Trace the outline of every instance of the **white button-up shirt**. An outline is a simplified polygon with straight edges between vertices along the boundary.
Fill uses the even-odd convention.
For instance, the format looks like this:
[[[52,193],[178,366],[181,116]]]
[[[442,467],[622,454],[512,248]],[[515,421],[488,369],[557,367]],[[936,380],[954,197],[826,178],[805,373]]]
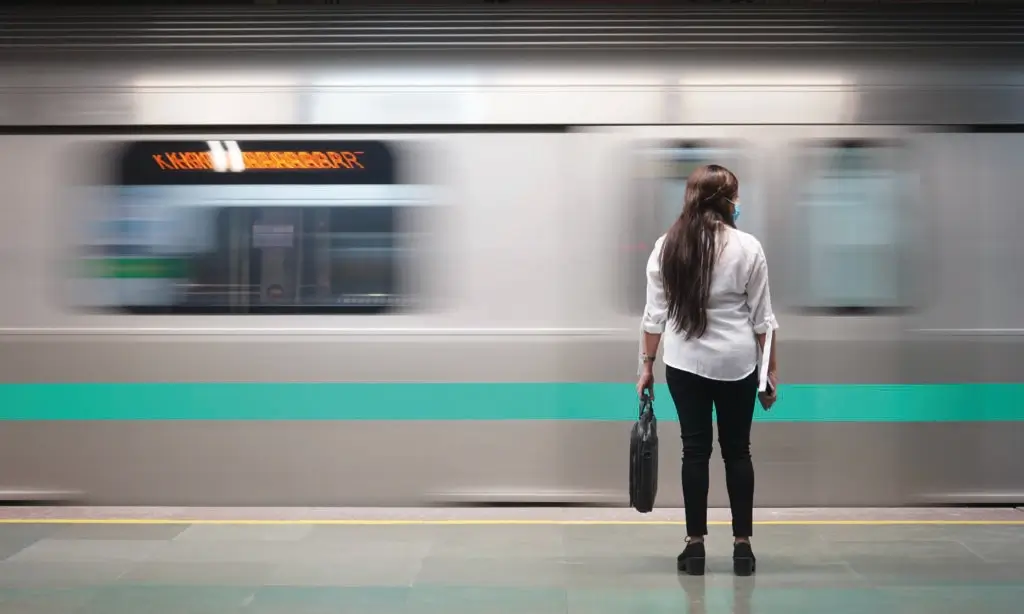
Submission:
[[[674,324],[668,322],[668,310],[660,261],[665,235],[658,239],[648,261],[646,272],[647,278],[646,305],[641,329],[652,334],[663,333],[664,345],[663,361],[669,366],[714,380],[734,381],[743,379],[756,369],[759,352],[754,334],[779,328],[772,310],[766,261],[761,243],[749,234],[722,224],[723,230],[718,239],[719,255],[713,270],[707,314],[707,330],[701,338],[685,339],[685,333],[676,332]]]

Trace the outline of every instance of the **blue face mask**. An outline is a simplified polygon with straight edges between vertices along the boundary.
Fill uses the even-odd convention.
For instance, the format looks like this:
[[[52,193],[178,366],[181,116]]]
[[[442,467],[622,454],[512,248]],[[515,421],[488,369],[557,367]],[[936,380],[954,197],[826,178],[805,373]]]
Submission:
[[[740,217],[741,209],[740,202],[730,201],[734,205],[733,216],[733,221],[734,223],[738,221]]]

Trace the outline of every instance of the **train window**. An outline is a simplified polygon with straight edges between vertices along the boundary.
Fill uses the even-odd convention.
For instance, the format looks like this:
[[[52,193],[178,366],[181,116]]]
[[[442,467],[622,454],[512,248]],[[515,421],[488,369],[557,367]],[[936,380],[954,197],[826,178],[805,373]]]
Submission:
[[[904,161],[904,147],[899,143],[884,141],[846,141],[809,144],[802,152],[798,173],[802,177],[791,220],[788,245],[792,252],[786,272],[792,285],[787,293],[797,308],[835,313],[867,313],[908,308],[910,293],[905,273],[908,248],[906,226],[911,204],[907,167]]]
[[[244,141],[177,142],[150,141],[122,144],[118,177],[88,220],[90,233],[82,254],[87,265],[79,302],[136,313],[256,314],[277,313],[324,313],[363,314],[384,313],[412,306],[416,298],[402,278],[412,260],[410,229],[403,226],[411,209],[426,202],[418,186],[400,184],[395,144],[375,141],[324,142]]]
[[[738,150],[738,144],[721,142],[685,141],[664,144],[644,150],[641,159],[642,168],[640,174],[643,179],[641,191],[635,195],[630,207],[630,223],[633,229],[629,244],[628,271],[624,271],[629,299],[629,313],[643,313],[645,299],[645,279],[642,273],[656,240],[667,231],[680,213],[684,197],[686,182],[690,174],[699,167],[706,164],[720,164],[740,173]]]

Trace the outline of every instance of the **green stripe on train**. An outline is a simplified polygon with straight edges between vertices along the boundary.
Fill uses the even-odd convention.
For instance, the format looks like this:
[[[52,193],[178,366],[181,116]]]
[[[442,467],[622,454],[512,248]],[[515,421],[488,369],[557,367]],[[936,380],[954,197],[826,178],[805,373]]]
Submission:
[[[0,420],[551,420],[633,420],[636,404],[633,384],[542,383],[396,384],[309,383],[256,384],[234,383],[110,383],[70,383],[62,384],[0,384]],[[778,403],[771,413],[757,409],[757,420],[815,422],[996,421],[1024,420],[1024,384],[854,385],[822,385],[792,384],[783,386]],[[656,391],[656,412],[661,420],[676,420],[667,389],[662,384]]]
[[[134,279],[178,279],[187,277],[188,267],[188,261],[180,258],[127,257],[123,258],[98,258],[81,261],[81,272],[84,277],[101,278]]]

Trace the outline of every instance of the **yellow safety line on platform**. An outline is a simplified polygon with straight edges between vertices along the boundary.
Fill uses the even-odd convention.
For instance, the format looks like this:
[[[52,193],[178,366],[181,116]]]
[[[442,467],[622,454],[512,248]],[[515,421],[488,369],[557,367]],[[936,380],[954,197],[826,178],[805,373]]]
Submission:
[[[417,520],[413,519],[191,519],[154,518],[0,518],[0,524],[86,524],[109,525],[164,525],[173,524],[196,525],[320,525],[365,526],[509,526],[519,525],[550,526],[674,526],[686,525],[684,520],[622,520],[464,519]],[[869,526],[902,525],[914,526],[1001,525],[1024,526],[1023,520],[777,520],[755,521],[754,525],[765,526]],[[711,526],[730,526],[731,521],[708,521]]]

